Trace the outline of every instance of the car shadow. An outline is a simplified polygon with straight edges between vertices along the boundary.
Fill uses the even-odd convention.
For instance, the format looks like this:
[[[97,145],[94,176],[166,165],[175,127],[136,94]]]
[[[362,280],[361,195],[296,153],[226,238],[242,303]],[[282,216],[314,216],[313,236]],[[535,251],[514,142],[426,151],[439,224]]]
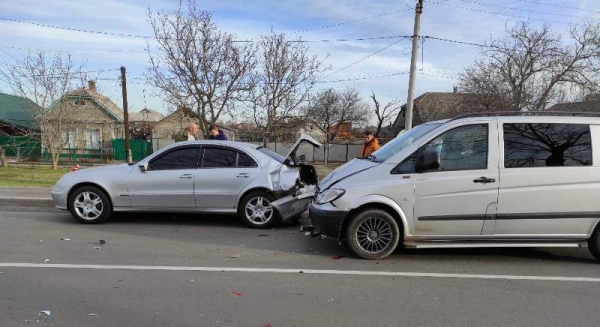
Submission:
[[[486,261],[495,260],[499,258],[517,258],[521,259],[551,261],[566,263],[598,264],[597,260],[587,253],[587,249],[567,248],[569,249],[547,248],[479,248],[425,249],[413,249],[401,248],[395,251],[395,255],[411,256],[413,259],[419,257],[430,259],[432,256],[451,257],[479,257]],[[557,253],[557,251],[564,252],[570,253]]]

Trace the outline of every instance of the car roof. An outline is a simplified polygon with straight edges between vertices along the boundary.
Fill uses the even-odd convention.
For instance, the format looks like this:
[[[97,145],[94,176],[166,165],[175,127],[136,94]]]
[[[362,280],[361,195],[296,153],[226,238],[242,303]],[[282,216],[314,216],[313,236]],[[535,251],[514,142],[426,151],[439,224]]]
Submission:
[[[178,145],[176,146],[187,145],[215,145],[230,146],[247,149],[255,149],[259,147],[258,145],[250,143],[244,142],[231,141],[219,140],[197,140],[193,141],[175,142],[172,146]]]
[[[511,112],[493,112],[475,113],[458,116],[445,122],[460,121],[473,121],[490,120],[502,122],[522,122],[557,123],[588,124],[600,124],[600,114],[594,113],[562,112],[530,111],[515,111]]]

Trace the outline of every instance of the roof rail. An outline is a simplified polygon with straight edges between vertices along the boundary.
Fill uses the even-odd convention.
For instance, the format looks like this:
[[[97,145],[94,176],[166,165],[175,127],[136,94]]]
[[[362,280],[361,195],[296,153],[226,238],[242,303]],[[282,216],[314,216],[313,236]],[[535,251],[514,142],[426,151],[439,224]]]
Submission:
[[[457,116],[449,120],[454,120],[466,118],[479,117],[486,117],[509,116],[561,116],[584,117],[600,117],[600,112],[577,112],[555,111],[499,111],[495,112],[482,112],[465,114]]]

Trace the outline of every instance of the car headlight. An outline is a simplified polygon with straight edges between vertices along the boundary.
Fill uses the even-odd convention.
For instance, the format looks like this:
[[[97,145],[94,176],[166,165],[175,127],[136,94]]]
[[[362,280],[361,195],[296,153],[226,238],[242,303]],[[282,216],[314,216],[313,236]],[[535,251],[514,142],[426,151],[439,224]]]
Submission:
[[[330,189],[328,190],[327,190],[322,193],[318,194],[316,201],[317,204],[325,204],[336,200],[345,194],[345,190],[341,189]]]

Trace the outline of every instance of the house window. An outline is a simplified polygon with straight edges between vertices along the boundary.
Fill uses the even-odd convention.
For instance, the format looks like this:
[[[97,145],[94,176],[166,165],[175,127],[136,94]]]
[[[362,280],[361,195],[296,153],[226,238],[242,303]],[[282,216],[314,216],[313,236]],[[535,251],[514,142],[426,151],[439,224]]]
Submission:
[[[63,144],[63,148],[73,149],[76,148],[76,132],[74,131],[62,131],[61,136],[61,143]]]
[[[100,130],[87,130],[86,133],[86,148],[97,149],[99,149],[101,146]]]

